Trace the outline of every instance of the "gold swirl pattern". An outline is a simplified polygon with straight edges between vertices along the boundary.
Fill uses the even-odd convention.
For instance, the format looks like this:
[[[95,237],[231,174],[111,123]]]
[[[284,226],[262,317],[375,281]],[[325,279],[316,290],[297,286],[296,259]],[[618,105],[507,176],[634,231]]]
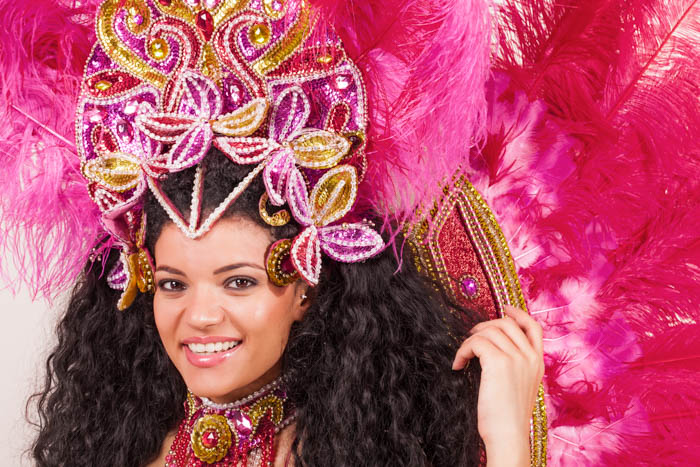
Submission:
[[[113,60],[136,76],[159,88],[163,88],[167,81],[167,76],[157,70],[142,59],[135,53],[119,38],[114,29],[114,22],[118,11],[121,7],[121,0],[107,0],[101,5],[97,20],[96,27],[97,37],[103,49]]]
[[[309,34],[312,29],[312,22],[308,6],[303,2],[299,11],[299,16],[297,20],[286,35],[253,63],[253,69],[259,74],[263,76],[276,68],[285,60],[302,44]]]

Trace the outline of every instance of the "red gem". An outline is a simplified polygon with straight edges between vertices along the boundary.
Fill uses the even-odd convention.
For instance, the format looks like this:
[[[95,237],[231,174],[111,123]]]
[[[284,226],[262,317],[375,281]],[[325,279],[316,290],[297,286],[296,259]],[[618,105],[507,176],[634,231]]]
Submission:
[[[169,7],[171,4],[172,0],[158,0],[158,2],[162,5],[166,7]]]
[[[214,29],[214,24],[213,19],[210,13],[206,10],[202,10],[197,14],[196,25],[206,41],[209,41],[213,33]]]
[[[216,447],[218,443],[219,437],[218,433],[212,429],[207,429],[202,435],[201,440],[203,446],[210,449]]]
[[[283,273],[286,274],[293,274],[296,270],[291,260],[291,258],[289,254],[288,254],[284,256],[280,262],[280,267]]]

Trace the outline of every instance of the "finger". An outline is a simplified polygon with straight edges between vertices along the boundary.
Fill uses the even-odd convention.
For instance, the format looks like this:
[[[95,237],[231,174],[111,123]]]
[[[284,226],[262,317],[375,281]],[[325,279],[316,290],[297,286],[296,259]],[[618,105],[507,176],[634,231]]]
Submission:
[[[464,368],[469,360],[475,357],[479,358],[483,357],[489,353],[500,352],[500,350],[491,342],[483,336],[478,335],[476,336],[471,336],[463,342],[456,354],[452,367],[453,370],[460,370]]]
[[[472,333],[476,333],[489,327],[494,327],[498,328],[509,337],[513,344],[517,346],[521,353],[531,356],[536,356],[536,352],[524,331],[514,319],[496,319],[480,323],[473,328],[472,329]]]
[[[539,323],[536,321],[526,312],[517,308],[506,305],[504,309],[505,314],[516,321],[517,324],[522,328],[526,335],[532,346],[539,355],[543,355],[543,330]]]
[[[473,349],[473,342],[483,340],[488,341],[492,349],[506,355],[512,356],[521,353],[517,347],[503,331],[496,327],[487,327],[467,339],[458,350],[453,363],[453,369],[459,369],[466,365],[466,361],[474,357],[481,358]]]

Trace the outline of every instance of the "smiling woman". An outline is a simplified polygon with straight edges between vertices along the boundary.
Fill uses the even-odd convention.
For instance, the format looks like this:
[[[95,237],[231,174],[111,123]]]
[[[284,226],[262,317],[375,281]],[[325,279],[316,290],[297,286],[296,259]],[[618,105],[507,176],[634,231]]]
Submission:
[[[189,239],[172,224],[165,225],[155,245],[155,280],[154,315],[161,339],[166,351],[191,391],[219,402],[228,402],[242,398],[274,380],[281,372],[281,360],[293,322],[301,320],[308,303],[301,297],[307,286],[299,282],[287,287],[277,287],[268,280],[265,264],[265,254],[272,240],[269,230],[255,224],[251,219],[237,217],[224,219],[217,223],[207,235],[197,240]]]

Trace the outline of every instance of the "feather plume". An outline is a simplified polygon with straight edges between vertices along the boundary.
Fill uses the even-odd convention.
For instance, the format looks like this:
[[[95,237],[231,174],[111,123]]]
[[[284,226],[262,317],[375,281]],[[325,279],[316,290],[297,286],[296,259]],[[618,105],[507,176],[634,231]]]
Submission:
[[[483,138],[485,112],[485,85],[488,69],[490,19],[486,1],[480,0],[445,0],[426,2],[417,0],[380,2],[320,0],[311,2],[319,8],[321,16],[335,28],[352,58],[363,72],[367,84],[370,113],[367,154],[370,163],[364,183],[360,185],[360,202],[383,214],[404,219],[410,216],[421,200],[427,203],[439,195],[441,182],[451,176],[467,158],[470,148]]]
[[[698,240],[700,205],[700,124],[699,79],[700,4],[696,1],[595,1],[503,0],[495,10],[499,35],[494,56],[495,67],[510,78],[510,87],[496,94],[493,121],[519,136],[519,143],[494,138],[499,126],[491,124],[486,148],[496,157],[478,153],[470,167],[489,195],[488,204],[502,207],[498,217],[505,232],[510,230],[519,270],[532,312],[545,327],[547,404],[552,418],[549,449],[551,462],[557,465],[637,465],[640,459],[653,464],[675,465],[699,463],[692,441],[700,438],[700,423],[697,416],[700,387],[694,383],[700,339],[700,262]],[[517,158],[572,161],[575,167],[565,179],[548,179],[537,164],[528,164],[532,182],[525,191],[513,176]],[[554,152],[536,144],[558,134],[569,146]],[[530,118],[515,125],[509,115],[517,111]],[[517,214],[507,212],[506,199],[516,200]],[[527,111],[522,96],[532,102],[529,107],[543,109],[539,114]],[[548,137],[536,130],[548,124]]]
[[[74,108],[84,63],[95,37],[90,23],[94,16],[95,2],[74,6],[58,2],[16,2],[2,1],[0,5],[4,26],[0,31],[0,65],[2,69],[0,76],[0,155],[2,162],[0,182],[4,189],[0,205],[4,220],[0,228],[0,245],[4,258],[11,258],[13,265],[5,264],[0,269],[5,275],[11,268],[15,269],[33,294],[51,298],[72,282],[85,264],[91,248],[100,238],[99,212],[89,197],[81,175],[74,144]]]

